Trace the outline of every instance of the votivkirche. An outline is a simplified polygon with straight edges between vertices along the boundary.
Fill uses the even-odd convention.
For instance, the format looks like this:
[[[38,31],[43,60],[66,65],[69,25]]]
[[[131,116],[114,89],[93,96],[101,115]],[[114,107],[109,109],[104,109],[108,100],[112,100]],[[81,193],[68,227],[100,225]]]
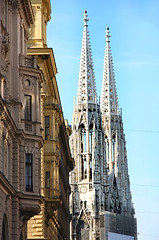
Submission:
[[[135,215],[130,188],[128,169],[126,145],[125,136],[123,126],[122,116],[119,110],[111,50],[110,43],[110,34],[108,26],[105,34],[106,42],[103,75],[100,102],[97,101],[97,97],[95,80],[93,66],[88,28],[88,24],[87,11],[84,11],[84,24],[81,53],[78,86],[76,101],[74,105],[72,129],[72,134],[70,138],[70,144],[72,155],[75,161],[75,167],[70,176],[71,193],[70,198],[70,209],[72,216],[71,225],[71,239],[82,240],[100,240],[117,240],[121,239],[128,240],[137,240],[137,228]]]

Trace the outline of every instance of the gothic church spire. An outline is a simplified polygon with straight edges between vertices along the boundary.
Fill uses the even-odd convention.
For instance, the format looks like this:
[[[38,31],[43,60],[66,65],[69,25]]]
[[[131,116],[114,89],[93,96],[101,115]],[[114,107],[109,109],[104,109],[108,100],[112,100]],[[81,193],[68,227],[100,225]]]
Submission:
[[[85,9],[84,14],[84,18],[83,20],[84,24],[83,35],[81,53],[80,65],[79,76],[78,84],[77,101],[77,105],[79,104],[92,103],[96,103],[96,98],[97,100],[96,94],[96,90],[94,74],[92,57],[91,52],[90,42],[88,28],[88,24],[87,24],[89,20],[87,17],[87,12]]]
[[[103,77],[102,82],[101,101],[100,107],[101,107],[102,116],[105,117],[109,117],[112,115],[117,115],[118,113],[118,107],[117,94],[116,89],[114,72],[113,65],[113,61],[111,51],[110,42],[110,38],[111,36],[109,32],[109,28],[107,26],[106,31],[106,36],[105,34],[106,42],[105,53],[104,60]]]
[[[114,234],[121,232],[125,235],[129,234],[135,237],[132,239],[137,240],[136,235],[136,221],[134,218],[134,212],[131,195],[128,171],[126,145],[124,132],[123,128],[122,117],[118,112],[118,106],[112,58],[109,38],[110,40],[109,28],[107,28],[106,35],[106,44],[104,60],[104,65],[102,85],[101,101],[100,106],[97,102],[95,82],[93,68],[90,44],[88,30],[88,22],[87,13],[85,10],[84,15],[84,25],[79,76],[78,84],[77,101],[74,107],[73,117],[72,132],[70,139],[71,152],[75,162],[75,166],[73,170],[70,174],[70,184],[71,188],[70,201],[70,212],[72,215],[71,224],[71,240],[80,239],[80,240],[89,239],[93,240],[100,239],[105,239],[115,226],[120,226],[118,230],[114,230]],[[128,222],[126,230],[124,222]],[[102,218],[102,227],[101,225]]]

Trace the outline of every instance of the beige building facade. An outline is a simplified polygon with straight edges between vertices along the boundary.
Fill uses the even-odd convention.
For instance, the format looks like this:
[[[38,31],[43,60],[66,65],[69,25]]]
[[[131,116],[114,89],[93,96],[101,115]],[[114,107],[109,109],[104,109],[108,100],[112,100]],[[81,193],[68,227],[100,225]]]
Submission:
[[[47,47],[46,35],[47,23],[50,19],[51,8],[50,4],[50,0],[40,0],[42,1],[32,0],[32,4],[35,18],[35,23],[31,26],[27,52],[29,57],[37,58],[38,68],[42,71],[44,79],[41,90],[41,107],[42,127],[42,131],[44,142],[44,146],[41,152],[41,193],[44,198],[44,202],[41,206],[41,210],[40,214],[33,217],[28,223],[28,232],[27,236],[29,240],[38,239],[46,239],[50,240],[63,239],[69,239],[69,195],[70,191],[69,182],[69,173],[73,168],[73,161],[71,157],[69,146],[68,137],[70,130],[68,124],[65,124],[61,104],[56,78],[57,69],[56,66],[53,50]]]
[[[17,1],[1,0],[0,3],[0,121],[0,208],[0,239],[7,240],[22,240],[26,239],[27,231],[26,233],[27,222],[31,217],[40,212],[40,206],[44,200],[40,192],[41,186],[40,182],[41,176],[41,156],[40,149],[43,144],[41,125],[41,95],[40,93],[41,85],[44,80],[43,74],[39,69],[36,62],[36,58],[32,57],[27,57],[26,53],[29,30],[30,25],[34,23],[34,18],[33,11],[30,0],[21,0]]]

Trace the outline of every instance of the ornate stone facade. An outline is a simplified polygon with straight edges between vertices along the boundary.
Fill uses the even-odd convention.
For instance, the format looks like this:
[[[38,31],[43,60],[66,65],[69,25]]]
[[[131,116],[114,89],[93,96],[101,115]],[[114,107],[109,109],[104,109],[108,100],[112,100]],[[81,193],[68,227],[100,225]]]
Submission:
[[[47,22],[50,18],[51,9],[50,4],[50,0],[41,0],[43,1],[31,0],[35,18],[35,23],[31,26],[27,51],[29,57],[37,58],[38,68],[42,71],[44,79],[41,90],[41,110],[44,147],[42,148],[41,165],[41,193],[44,198],[44,202],[41,206],[41,210],[40,214],[33,217],[28,223],[28,239],[34,239],[38,240],[43,239],[54,240],[58,239],[60,240],[69,238],[69,220],[70,216],[69,211],[69,196],[70,192],[69,181],[69,173],[73,168],[73,160],[70,152],[68,135],[69,131],[69,125],[65,126],[65,123],[61,106],[61,103],[56,78],[57,70],[53,51],[51,48],[47,48],[46,37],[46,32]]]
[[[40,212],[40,204],[44,201],[40,194],[40,149],[43,143],[41,129],[40,100],[41,102],[40,89],[41,84],[43,81],[43,76],[36,63],[36,59],[32,58],[27,58],[26,53],[26,44],[29,28],[34,20],[30,0],[23,1],[23,0],[16,1],[6,0],[0,1],[0,239],[7,240],[22,240],[26,239],[26,232],[27,222],[31,217]]]
[[[101,98],[100,105],[97,101],[97,98],[93,66],[88,29],[88,22],[87,13],[85,10],[84,15],[84,25],[81,54],[79,78],[77,96],[77,100],[74,106],[72,130],[72,134],[70,138],[70,144],[72,155],[75,161],[75,167],[70,176],[71,191],[70,200],[70,210],[72,215],[71,224],[71,239],[82,240],[100,240],[107,240],[110,232],[132,236],[137,239],[136,221],[134,217],[134,209],[130,190],[125,137],[123,128],[122,117],[118,109],[117,95],[116,90],[112,59],[110,44],[110,40],[109,28],[107,28],[106,35],[106,43],[103,74]]]

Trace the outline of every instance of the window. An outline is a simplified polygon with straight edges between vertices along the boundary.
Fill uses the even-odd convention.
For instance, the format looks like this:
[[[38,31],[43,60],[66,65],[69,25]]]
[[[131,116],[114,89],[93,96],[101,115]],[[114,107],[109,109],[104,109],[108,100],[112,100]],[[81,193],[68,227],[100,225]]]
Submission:
[[[82,128],[81,131],[81,152],[86,152],[86,132],[84,128]]]
[[[115,147],[116,141],[115,143],[115,138],[113,138],[112,141],[112,162],[116,161],[115,160]]]
[[[84,168],[83,167],[84,163],[83,156],[81,156],[81,171],[82,179],[84,179]]]
[[[81,175],[82,179],[86,179],[87,177],[87,164],[86,157],[87,156],[83,155],[81,157]]]
[[[89,131],[89,152],[92,153],[92,139],[93,131],[92,127]]]
[[[92,155],[90,155],[90,180],[92,180]]]
[[[25,171],[26,191],[31,192],[33,191],[33,155],[28,153],[26,153],[26,162]]]
[[[49,137],[50,133],[49,135],[50,129],[50,116],[45,116],[45,140],[48,140],[49,138]]]
[[[4,215],[2,227],[2,239],[4,240],[8,240],[9,239],[8,232],[9,231],[8,226],[8,221],[6,213]]]
[[[25,95],[24,102],[24,110],[25,120],[31,121],[31,111],[32,101],[32,97],[29,95]]]
[[[50,188],[50,172],[45,172],[45,186],[46,188]]]
[[[86,156],[84,159],[84,177],[86,180],[87,176],[87,165]]]

